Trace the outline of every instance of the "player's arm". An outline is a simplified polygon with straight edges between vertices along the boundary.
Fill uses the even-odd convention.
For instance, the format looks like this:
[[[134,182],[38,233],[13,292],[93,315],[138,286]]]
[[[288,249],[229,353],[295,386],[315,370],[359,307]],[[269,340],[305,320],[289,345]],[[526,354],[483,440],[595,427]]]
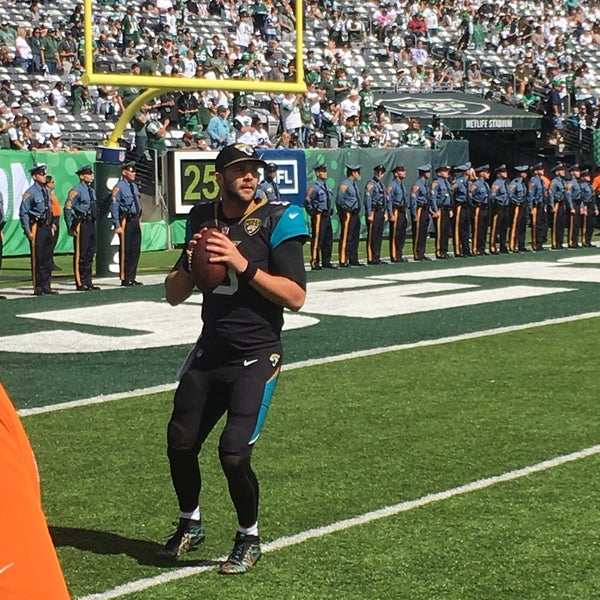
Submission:
[[[176,306],[184,302],[192,293],[195,285],[192,276],[184,268],[185,261],[188,261],[188,250],[185,250],[172,271],[167,276],[165,280],[166,301],[172,306]]]

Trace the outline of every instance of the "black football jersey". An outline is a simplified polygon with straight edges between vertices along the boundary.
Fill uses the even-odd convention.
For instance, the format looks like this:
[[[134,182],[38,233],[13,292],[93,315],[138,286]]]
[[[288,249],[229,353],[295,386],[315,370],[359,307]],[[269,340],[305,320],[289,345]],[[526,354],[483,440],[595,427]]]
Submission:
[[[287,277],[305,287],[306,281],[302,250],[302,245],[309,237],[301,208],[285,202],[275,203],[257,199],[253,208],[241,218],[229,219],[224,216],[220,202],[200,203],[190,211],[186,231],[186,248],[193,235],[204,227],[219,227],[237,246],[243,256],[259,268],[271,274]],[[264,297],[248,283],[238,279],[237,274],[230,269],[223,284],[203,297],[202,315],[203,323],[201,347],[243,354],[249,350],[267,347],[279,340],[283,322],[283,308]],[[185,249],[180,261],[186,259]]]

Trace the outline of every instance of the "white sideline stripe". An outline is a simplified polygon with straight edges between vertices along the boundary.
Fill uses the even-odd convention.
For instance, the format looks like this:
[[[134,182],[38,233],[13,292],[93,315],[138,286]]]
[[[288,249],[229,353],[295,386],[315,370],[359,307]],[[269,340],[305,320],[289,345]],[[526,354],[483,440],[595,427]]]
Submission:
[[[299,544],[311,539],[317,538],[411,510],[467,493],[484,489],[500,483],[511,481],[600,453],[600,444],[591,447],[496,476],[482,479],[437,493],[427,495],[415,500],[407,501],[380,509],[355,517],[336,522],[329,525],[311,529],[292,536],[284,537],[262,545],[263,552],[271,552]],[[118,586],[110,590],[81,597],[77,600],[107,600],[116,598],[198,574],[214,568],[214,564],[195,567],[187,567],[152,577],[142,579]],[[225,561],[226,555],[215,560]]]
[[[350,352],[338,355],[300,361],[282,366],[284,371],[325,364],[401,350],[430,346],[483,337],[549,325],[559,324],[598,317],[600,317],[600,312],[591,312],[518,325],[508,326],[422,341]],[[175,390],[177,383],[171,383],[118,393],[110,394],[39,407],[19,410],[18,414],[23,417],[113,401],[135,396],[146,395]]]

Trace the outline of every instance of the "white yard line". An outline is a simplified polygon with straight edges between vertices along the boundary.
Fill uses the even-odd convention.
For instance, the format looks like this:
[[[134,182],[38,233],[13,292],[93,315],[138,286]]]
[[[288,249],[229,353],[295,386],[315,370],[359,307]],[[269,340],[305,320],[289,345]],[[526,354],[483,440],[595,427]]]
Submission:
[[[600,454],[600,444],[588,448],[499,475],[474,481],[470,483],[440,492],[427,495],[417,499],[400,503],[327,525],[302,532],[292,536],[283,537],[263,545],[262,550],[267,553],[299,544],[311,539],[318,538],[359,525],[364,524],[468,493],[481,490],[500,483],[512,481],[568,463],[595,455]],[[182,568],[155,576],[130,582],[106,591],[81,597],[78,600],[107,600],[120,597],[201,573],[215,568],[214,562],[225,560],[224,555],[204,566]]]
[[[391,346],[368,349],[332,356],[306,360],[284,365],[283,370],[290,370],[342,361],[357,358],[376,355],[389,352],[436,345],[506,333],[543,326],[559,324],[599,317],[600,311],[545,320],[544,321],[508,326],[422,341]],[[176,383],[147,387],[120,393],[110,394],[39,407],[19,410],[18,414],[23,417],[113,401],[137,396],[175,390]]]

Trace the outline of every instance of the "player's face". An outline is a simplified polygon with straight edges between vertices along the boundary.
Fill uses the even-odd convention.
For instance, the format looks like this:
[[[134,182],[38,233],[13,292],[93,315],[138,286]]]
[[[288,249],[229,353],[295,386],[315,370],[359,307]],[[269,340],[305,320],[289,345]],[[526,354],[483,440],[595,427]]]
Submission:
[[[223,198],[228,199],[240,204],[246,204],[252,201],[255,196],[259,180],[258,164],[249,161],[231,165],[222,172],[216,174],[217,181],[220,187]]]

